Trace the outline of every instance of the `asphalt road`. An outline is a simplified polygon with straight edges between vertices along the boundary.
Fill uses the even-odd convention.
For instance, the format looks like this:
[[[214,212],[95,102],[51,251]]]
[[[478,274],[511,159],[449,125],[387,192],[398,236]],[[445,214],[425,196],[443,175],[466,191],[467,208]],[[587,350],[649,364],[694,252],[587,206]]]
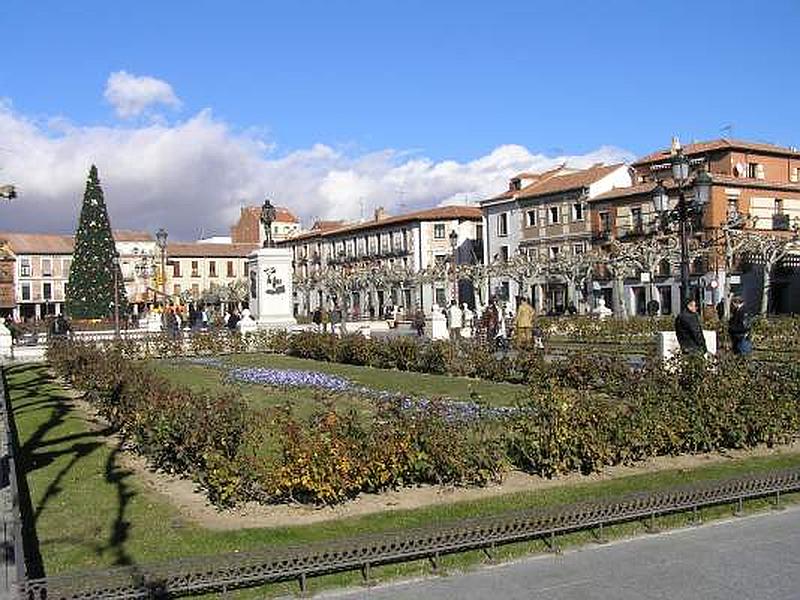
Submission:
[[[798,600],[800,596],[800,507],[792,507],[783,511],[771,512],[602,545],[594,545],[556,555],[538,556],[507,564],[483,568],[470,572],[344,592],[323,594],[319,597],[343,599],[403,599],[416,600],[431,599],[476,600],[525,599],[572,600],[595,599],[624,600],[680,600],[691,599],[714,600]]]

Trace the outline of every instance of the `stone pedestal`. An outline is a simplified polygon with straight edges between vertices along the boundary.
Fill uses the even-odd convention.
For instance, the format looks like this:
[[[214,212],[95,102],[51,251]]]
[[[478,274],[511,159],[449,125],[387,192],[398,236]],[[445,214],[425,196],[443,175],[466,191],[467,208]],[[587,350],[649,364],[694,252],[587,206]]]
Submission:
[[[240,332],[243,335],[256,332],[258,330],[258,326],[257,322],[253,319],[248,309],[244,309],[242,312],[242,316],[237,325]]]
[[[661,331],[657,333],[658,339],[658,350],[661,360],[670,360],[676,353],[680,351],[680,346],[678,342],[677,337],[674,331]],[[703,334],[705,339],[707,349],[709,354],[715,355],[717,352],[717,339],[716,332],[712,330],[703,330]]]
[[[145,320],[142,322],[145,330],[149,332],[156,333],[161,332],[162,328],[162,317],[161,313],[154,312],[150,312]]]
[[[426,329],[428,334],[431,339],[436,340],[449,339],[449,335],[447,327],[447,320],[441,309],[437,304],[433,304],[431,315],[426,320]]]
[[[5,325],[4,319],[0,318],[0,358],[13,358],[13,339],[10,330]]]
[[[249,292],[249,309],[259,328],[284,328],[297,324],[293,314],[292,287],[292,253],[290,249],[280,248],[262,248],[248,256]]]

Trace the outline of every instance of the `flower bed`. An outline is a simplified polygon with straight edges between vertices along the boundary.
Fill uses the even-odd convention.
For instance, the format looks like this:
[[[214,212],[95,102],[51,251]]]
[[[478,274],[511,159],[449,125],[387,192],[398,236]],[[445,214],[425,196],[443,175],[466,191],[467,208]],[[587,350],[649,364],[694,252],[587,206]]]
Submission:
[[[511,467],[547,476],[577,471],[589,473],[610,465],[635,462],[646,457],[780,444],[793,440],[800,430],[800,363],[787,363],[774,366],[728,356],[708,362],[698,357],[682,357],[666,367],[658,362],[649,362],[634,371],[618,358],[575,355],[568,360],[546,361],[538,354],[522,352],[502,366],[484,355],[449,362],[449,368],[467,374],[529,381],[528,396],[513,409],[486,409],[476,404],[414,398],[351,387],[346,380],[312,372],[242,368],[251,382],[283,386],[310,384],[323,388],[324,401],[312,415],[298,416],[290,406],[264,411],[250,409],[235,389],[220,394],[196,393],[176,387],[113,347],[103,350],[92,344],[57,341],[48,350],[48,360],[61,375],[86,392],[86,396],[136,450],[145,455],[155,467],[191,476],[207,490],[212,501],[223,505],[253,498],[263,502],[298,501],[320,503],[338,503],[362,492],[423,483],[482,484],[497,480]],[[375,362],[396,361],[419,365],[425,353],[437,353],[433,365],[445,359],[438,345],[399,345],[395,348],[348,339],[348,352]],[[376,401],[369,414],[338,410],[333,393],[371,393]],[[338,346],[327,337],[318,348],[336,352]],[[220,366],[219,360],[203,358],[204,364]]]
[[[232,380],[245,383],[267,385],[279,387],[307,387],[340,392],[351,390],[354,385],[347,379],[323,373],[312,371],[288,369],[254,368],[231,368],[228,372],[228,378]]]

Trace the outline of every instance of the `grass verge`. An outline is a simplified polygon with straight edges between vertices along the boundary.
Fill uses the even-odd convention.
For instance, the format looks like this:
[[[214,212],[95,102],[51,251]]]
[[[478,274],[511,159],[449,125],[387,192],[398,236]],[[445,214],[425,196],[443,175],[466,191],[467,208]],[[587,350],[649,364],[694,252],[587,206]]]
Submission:
[[[266,546],[279,547],[434,524],[445,521],[498,513],[510,510],[557,505],[611,497],[635,491],[654,490],[695,481],[737,476],[762,471],[800,465],[799,454],[787,454],[738,460],[695,469],[663,471],[605,481],[574,484],[480,500],[405,511],[388,512],[316,524],[266,529],[245,529],[237,531],[210,531],[183,520],[164,497],[145,487],[125,465],[120,448],[108,443],[108,431],[91,429],[80,412],[73,407],[64,388],[50,377],[44,365],[30,365],[7,368],[10,397],[20,441],[19,466],[27,477],[40,552],[46,574],[50,575],[89,568],[139,564],[194,555],[250,550]],[[425,560],[376,568],[372,572],[374,582],[430,573],[430,566]],[[479,552],[469,552],[442,558],[441,569],[445,572],[470,568],[485,558]],[[356,585],[361,581],[358,573],[344,573],[313,579],[310,583],[313,592],[332,586]],[[495,561],[545,550],[541,541],[507,545],[497,550]],[[288,583],[237,592],[234,597],[255,598],[297,592],[296,584]],[[619,537],[643,531],[643,525],[633,523],[606,529],[606,537]],[[590,541],[590,533],[583,532],[558,538],[562,547]],[[700,513],[707,519],[730,514],[730,507],[716,507]],[[686,514],[659,518],[660,527],[686,522]],[[747,505],[757,508],[766,504],[755,500]]]

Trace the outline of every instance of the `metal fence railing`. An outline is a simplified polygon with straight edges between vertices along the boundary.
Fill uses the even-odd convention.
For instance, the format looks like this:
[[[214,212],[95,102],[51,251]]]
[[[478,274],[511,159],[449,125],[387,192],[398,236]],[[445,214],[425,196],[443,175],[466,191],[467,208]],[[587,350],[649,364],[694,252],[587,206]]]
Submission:
[[[16,458],[14,448],[14,433],[12,429],[13,422],[10,413],[4,372],[0,369],[0,449],[0,513],[2,517],[2,538],[0,542],[2,546],[2,573],[0,573],[0,596],[11,594],[18,582],[24,581],[26,575],[23,544],[22,523],[20,508]]]
[[[337,572],[360,569],[366,579],[372,566],[429,558],[435,566],[441,555],[477,549],[488,549],[498,545],[534,539],[552,540],[557,535],[643,519],[654,520],[657,516],[720,504],[737,503],[739,511],[744,500],[773,495],[778,503],[782,494],[800,491],[800,467],[788,470],[679,487],[656,492],[627,495],[616,499],[549,509],[532,509],[473,519],[433,527],[378,534],[320,544],[184,559],[152,565],[116,568],[29,580],[19,584],[19,597],[31,600],[114,598],[161,598],[247,587],[288,580],[297,580],[304,592],[307,578]]]

